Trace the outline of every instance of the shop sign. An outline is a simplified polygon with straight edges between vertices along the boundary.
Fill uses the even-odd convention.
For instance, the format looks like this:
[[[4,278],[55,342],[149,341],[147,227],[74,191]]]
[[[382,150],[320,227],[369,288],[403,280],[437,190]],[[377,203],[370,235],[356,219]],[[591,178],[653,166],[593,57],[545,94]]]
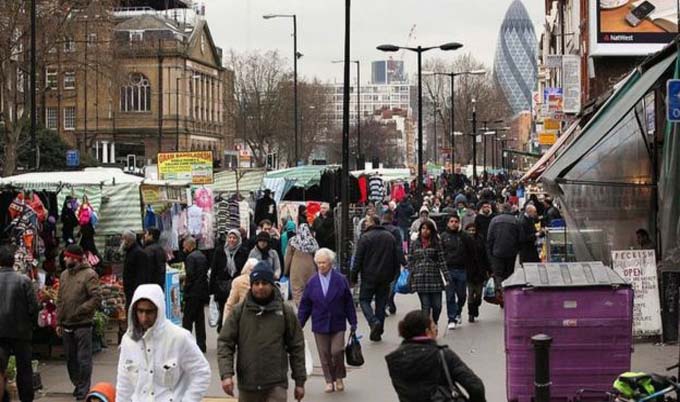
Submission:
[[[562,62],[562,73],[564,89],[564,113],[576,113],[580,112],[581,106],[581,58],[577,55],[564,55]]]
[[[660,335],[662,330],[655,250],[623,250],[621,251],[612,251],[612,257],[613,269],[627,282],[631,284],[634,293],[633,314],[633,335],[638,337]]]
[[[538,140],[539,144],[542,145],[552,145],[556,142],[557,136],[557,134],[552,132],[541,132],[543,133],[539,133]]]
[[[562,55],[547,55],[545,58],[545,67],[551,69],[556,69],[561,68],[562,64]]]
[[[560,121],[555,119],[544,119],[544,124],[543,126],[545,131],[552,130],[559,130],[560,128]]]
[[[667,120],[670,122],[680,122],[680,79],[671,79],[667,81]]]
[[[66,166],[69,167],[79,167],[80,165],[80,156],[79,151],[75,149],[71,149],[66,151]]]
[[[547,116],[554,118],[558,118],[562,115],[563,111],[563,92],[562,88],[554,87],[549,87],[544,89],[544,103],[547,109]]]
[[[158,153],[158,168],[160,180],[175,181],[187,181],[196,185],[209,184],[213,184],[213,156],[212,151],[200,151],[196,152],[184,152]]]

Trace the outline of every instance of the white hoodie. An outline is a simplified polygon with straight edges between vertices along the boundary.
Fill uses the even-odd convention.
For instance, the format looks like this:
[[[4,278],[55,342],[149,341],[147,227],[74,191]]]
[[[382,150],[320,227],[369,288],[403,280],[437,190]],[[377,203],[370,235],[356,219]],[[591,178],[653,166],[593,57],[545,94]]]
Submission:
[[[211,372],[208,362],[198,347],[191,333],[165,319],[165,297],[161,288],[156,284],[140,285],[136,290],[128,314],[128,330],[122,340],[118,368],[116,392],[118,400],[134,402],[200,402],[210,386]],[[155,324],[140,337],[140,330],[135,337],[134,315],[133,308],[136,302],[141,299],[149,300],[157,307],[158,312]]]

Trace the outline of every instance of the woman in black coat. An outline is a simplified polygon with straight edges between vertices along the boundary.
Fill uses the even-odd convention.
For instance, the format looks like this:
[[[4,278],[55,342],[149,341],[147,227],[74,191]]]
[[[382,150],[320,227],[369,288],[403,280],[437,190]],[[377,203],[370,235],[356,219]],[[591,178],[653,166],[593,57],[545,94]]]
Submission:
[[[443,360],[448,368],[451,381],[463,387],[469,396],[469,402],[486,402],[484,386],[480,378],[461,360],[459,356],[445,345],[438,345],[436,341],[438,330],[434,322],[427,313],[418,310],[409,312],[399,324],[399,334],[405,339],[398,349],[385,356],[390,376],[400,402],[430,402],[438,387],[448,388],[448,382],[443,369],[441,352],[443,352]]]
[[[214,295],[219,307],[219,316],[217,328],[218,333],[221,331],[224,308],[230,292],[232,280],[240,275],[243,267],[248,258],[249,251],[242,241],[240,231],[236,229],[232,229],[228,233],[226,241],[223,248],[216,249],[211,266],[210,285],[210,294]]]

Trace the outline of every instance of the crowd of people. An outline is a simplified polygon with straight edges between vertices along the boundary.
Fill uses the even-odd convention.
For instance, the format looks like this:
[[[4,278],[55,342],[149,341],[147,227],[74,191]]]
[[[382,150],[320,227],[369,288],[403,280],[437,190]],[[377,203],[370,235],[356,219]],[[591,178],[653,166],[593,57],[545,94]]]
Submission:
[[[233,396],[237,386],[239,401],[286,401],[289,367],[297,400],[305,396],[305,341],[302,329],[310,319],[328,393],[346,390],[344,353],[348,326],[351,335],[359,327],[352,290],[358,285],[358,304],[370,328],[369,340],[380,343],[385,330],[385,318],[397,312],[395,281],[408,269],[408,290],[418,296],[422,309],[408,313],[398,325],[403,344],[385,358],[399,401],[420,401],[452,380],[467,390],[470,402],[485,402],[484,384],[452,350],[435,342],[445,294],[447,327],[451,331],[462,325],[466,304],[469,324],[478,322],[484,284],[492,277],[502,306],[501,282],[511,275],[517,262],[539,261],[536,245],[542,227],[560,215],[548,196],[540,200],[533,193],[520,211],[519,199],[526,196],[523,186],[500,181],[496,176],[474,190],[466,177],[444,174],[438,188],[418,196],[369,204],[355,229],[355,245],[350,268],[343,273],[336,258],[333,212],[324,207],[316,217],[285,221],[279,229],[275,217],[264,217],[248,239],[245,229],[230,229],[211,256],[199,250],[193,237],[183,239],[183,316],[181,328],[165,318],[165,256],[158,244],[160,232],[151,227],[140,237],[129,231],[122,234],[125,255],[123,275],[129,326],[122,339],[115,390],[119,401],[167,400],[200,401],[210,384],[211,372],[206,356],[206,307],[212,295],[219,310],[217,356],[223,392]],[[74,385],[74,399],[111,402],[107,399],[93,399],[91,390],[108,388],[99,384],[92,389],[92,330],[95,311],[101,300],[97,274],[89,265],[81,246],[73,244],[66,248],[57,307],[57,334],[63,338],[69,378]],[[14,253],[10,245],[0,247],[0,292],[12,302],[0,304],[0,373],[4,373],[10,352],[17,356],[17,382],[21,401],[33,401],[30,359],[31,325],[39,308],[29,281],[12,269]],[[286,282],[289,291],[281,291],[280,282]]]

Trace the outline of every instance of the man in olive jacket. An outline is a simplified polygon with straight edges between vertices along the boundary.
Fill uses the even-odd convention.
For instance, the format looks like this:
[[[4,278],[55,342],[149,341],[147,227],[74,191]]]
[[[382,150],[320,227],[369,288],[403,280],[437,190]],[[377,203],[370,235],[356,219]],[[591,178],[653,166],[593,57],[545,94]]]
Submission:
[[[292,372],[291,378],[295,381],[295,398],[300,401],[304,396],[304,384],[306,380],[304,337],[294,310],[290,305],[284,303],[274,283],[273,270],[267,261],[260,261],[250,275],[251,289],[244,302],[236,307],[225,323],[218,339],[218,362],[223,390],[229,395],[234,396],[234,374],[238,376],[239,402],[252,402],[265,400],[269,402],[286,402],[288,382],[287,377],[289,362]],[[234,370],[235,355],[238,349],[237,369]]]
[[[92,336],[94,315],[101,302],[101,297],[98,276],[85,259],[83,250],[79,245],[71,244],[64,253],[64,259],[67,269],[61,274],[59,291],[57,301],[57,335],[63,337],[64,349],[67,359],[67,367],[70,380],[75,387],[74,394],[76,400],[85,400],[86,396],[90,389],[92,369]]]
[[[0,248],[0,294],[3,300],[0,304],[0,401],[3,396],[4,374],[7,367],[10,354],[14,354],[16,358],[17,385],[19,394],[19,399],[23,402],[33,401],[34,397],[32,363],[32,347],[31,343],[34,325],[38,317],[39,306],[31,280],[26,276],[14,271],[15,253],[15,247],[3,244]]]

